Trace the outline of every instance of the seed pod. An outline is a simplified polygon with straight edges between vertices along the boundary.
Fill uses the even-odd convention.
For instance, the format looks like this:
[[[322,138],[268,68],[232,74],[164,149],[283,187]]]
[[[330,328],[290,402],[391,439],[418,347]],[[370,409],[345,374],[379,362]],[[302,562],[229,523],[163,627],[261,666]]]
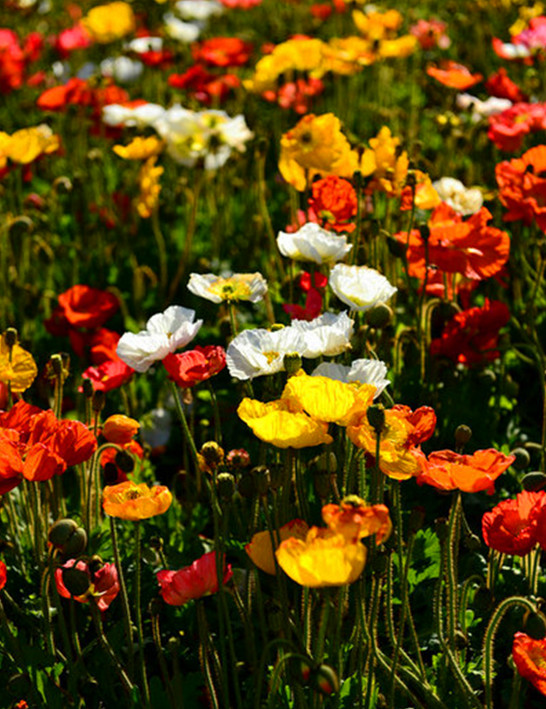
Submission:
[[[89,575],[85,572],[73,566],[70,568],[62,568],[62,579],[64,585],[71,595],[76,596],[82,596],[87,592],[91,584]]]

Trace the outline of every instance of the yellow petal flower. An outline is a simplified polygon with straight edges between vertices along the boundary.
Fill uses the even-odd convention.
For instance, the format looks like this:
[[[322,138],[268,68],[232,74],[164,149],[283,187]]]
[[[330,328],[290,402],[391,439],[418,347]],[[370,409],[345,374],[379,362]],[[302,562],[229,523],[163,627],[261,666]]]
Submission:
[[[125,2],[115,2],[103,5],[92,8],[82,22],[83,26],[95,41],[101,43],[107,43],[122,38],[135,30],[135,19],[133,11],[130,5]]]
[[[19,130],[12,134],[3,146],[3,154],[14,162],[21,164],[28,164],[38,158],[40,155],[56,151],[59,147],[59,139],[58,135],[52,133],[51,129],[46,124]]]
[[[376,544],[380,544],[388,539],[392,530],[392,524],[387,506],[380,504],[369,506],[359,497],[353,495],[345,498],[340,504],[327,504],[322,509],[322,517],[332,532],[343,535],[348,541],[355,542],[371,535],[376,534]]]
[[[280,566],[291,579],[303,586],[315,587],[338,586],[354,582],[360,575],[364,569],[367,551],[365,546],[359,542],[350,544],[342,534],[335,534],[328,529],[321,529],[317,527],[312,527],[307,534],[305,540],[291,538],[282,542],[275,553]]]
[[[304,413],[290,410],[290,403],[281,400],[265,403],[256,400],[245,398],[240,404],[237,412],[239,416],[252,430],[257,437],[280,448],[300,448],[313,446],[325,443],[332,443],[333,439],[327,432],[328,424],[313,419]]]
[[[246,545],[245,550],[248,555],[257,567],[268,574],[275,575],[276,571],[271,533],[267,530],[254,534],[250,543]],[[279,542],[276,541],[275,548],[277,548],[278,544],[292,537],[304,540],[309,529],[307,523],[296,518],[278,529],[278,536]],[[274,539],[277,535],[274,531]]]
[[[125,520],[136,521],[153,517],[162,514],[168,510],[172,501],[172,495],[167,487],[159,485],[148,487],[145,483],[137,484],[132,481],[126,481],[119,484],[105,487],[103,491],[103,507],[105,514]]]
[[[37,375],[37,366],[31,354],[16,343],[11,349],[11,353],[3,335],[0,341],[0,381],[6,384],[10,384],[12,392],[18,394],[23,392],[30,387]]]
[[[144,137],[137,136],[127,146],[117,145],[112,148],[116,154],[124,159],[137,160],[145,160],[151,157],[156,156],[162,151],[164,144],[161,140],[154,136]]]

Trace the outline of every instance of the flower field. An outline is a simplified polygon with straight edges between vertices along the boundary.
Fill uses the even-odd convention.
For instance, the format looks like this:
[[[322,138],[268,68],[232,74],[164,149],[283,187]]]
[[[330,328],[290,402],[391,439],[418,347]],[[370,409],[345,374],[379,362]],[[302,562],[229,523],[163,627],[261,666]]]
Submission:
[[[544,706],[546,691],[546,259],[546,3],[493,0],[366,4],[358,0],[79,0],[5,0],[0,7],[0,666],[0,708],[97,709],[537,709]]]

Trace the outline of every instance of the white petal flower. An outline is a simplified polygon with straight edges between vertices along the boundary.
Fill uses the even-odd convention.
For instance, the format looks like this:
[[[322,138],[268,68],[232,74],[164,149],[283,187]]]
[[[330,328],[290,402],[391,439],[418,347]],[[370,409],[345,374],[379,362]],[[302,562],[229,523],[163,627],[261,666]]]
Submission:
[[[335,356],[347,350],[350,346],[350,341],[354,327],[354,321],[344,312],[337,314],[327,312],[311,321],[294,320],[290,327],[304,335],[305,349],[301,353],[303,357],[314,358],[321,356]]]
[[[487,100],[483,101],[474,96],[466,93],[458,94],[456,101],[457,107],[463,110],[472,109],[471,119],[475,124],[485,118],[501,113],[511,107],[512,103],[510,100],[491,96]]]
[[[335,294],[341,301],[358,311],[365,311],[377,304],[387,301],[397,292],[397,288],[391,285],[387,278],[375,270],[364,266],[351,266],[344,264],[338,264],[330,271],[329,284]]]
[[[163,40],[161,37],[153,36],[146,36],[144,37],[138,37],[130,41],[127,45],[128,50],[141,54],[153,51],[159,52],[162,51],[163,45]]]
[[[353,247],[347,244],[346,236],[334,234],[322,228],[317,223],[309,222],[293,233],[278,232],[277,244],[281,254],[295,260],[310,261],[320,265],[324,263],[331,263],[342,260]]]
[[[168,36],[177,41],[187,43],[194,42],[198,38],[201,31],[201,25],[196,23],[186,22],[178,18],[172,13],[167,13],[163,18],[165,31]]]
[[[139,372],[145,372],[156,361],[162,360],[170,353],[188,344],[194,338],[202,324],[202,320],[194,321],[195,311],[175,305],[170,307],[165,311],[152,316],[146,323],[146,329],[137,333],[125,333],[118,342],[117,351],[118,356],[129,366]]]
[[[102,116],[103,122],[108,125],[115,126],[123,125],[130,127],[144,127],[151,126],[162,117],[165,111],[163,107],[157,104],[147,103],[133,108],[119,104],[112,104],[103,107]]]
[[[302,353],[305,347],[304,335],[290,326],[273,331],[262,329],[246,330],[235,337],[228,346],[226,354],[227,367],[232,377],[242,380],[252,379],[257,376],[272,374],[284,370],[284,358],[285,354]]]
[[[225,11],[223,5],[215,0],[180,0],[175,4],[175,8],[182,18],[186,19],[207,20],[209,17],[222,14]]]
[[[464,216],[476,213],[480,210],[483,204],[483,196],[481,192],[478,188],[466,188],[462,182],[452,177],[444,177],[432,184],[434,188],[442,200],[450,206],[456,212]]]
[[[187,287],[194,294],[216,303],[227,301],[235,301],[244,300],[254,303],[262,300],[268,288],[265,280],[259,272],[244,274],[234,274],[224,277],[213,274],[202,274],[192,273]]]
[[[113,77],[120,83],[131,83],[139,79],[143,71],[144,66],[142,62],[134,60],[124,56],[120,56],[115,58],[107,58],[101,62],[100,67],[102,75],[108,77]]]
[[[358,382],[362,384],[370,384],[376,387],[376,392],[373,397],[376,399],[391,382],[386,378],[387,368],[386,364],[380,360],[368,359],[357,359],[352,362],[351,366],[346,366],[341,364],[326,362],[321,363],[312,373],[312,376],[323,376],[347,383],[350,382]]]

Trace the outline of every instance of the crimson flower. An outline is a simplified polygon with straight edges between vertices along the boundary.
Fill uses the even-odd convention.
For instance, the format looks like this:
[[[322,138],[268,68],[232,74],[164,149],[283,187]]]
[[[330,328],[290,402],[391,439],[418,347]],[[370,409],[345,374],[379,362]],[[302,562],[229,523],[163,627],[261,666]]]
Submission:
[[[510,311],[503,302],[486,300],[483,307],[476,307],[457,313],[447,324],[441,337],[431,340],[430,351],[432,355],[446,357],[456,362],[468,365],[472,365],[494,360],[499,357],[498,344],[498,337],[500,328],[507,324],[510,318]]]
[[[505,68],[500,68],[497,73],[490,76],[485,83],[485,88],[489,95],[494,97],[507,99],[515,103],[526,101],[528,98],[521,90],[508,76]]]
[[[324,228],[339,232],[351,233],[357,226],[350,221],[357,215],[357,195],[352,185],[348,180],[332,175],[315,181],[312,186],[312,196],[309,200],[309,206],[318,217],[320,223]]]
[[[97,605],[100,611],[106,611],[118,594],[120,590],[119,580],[117,570],[115,565],[111,563],[106,563],[96,571],[91,571],[88,564],[81,560],[70,559],[59,568],[55,569],[55,581],[58,593],[64,598],[73,598],[77,601],[83,603],[88,603],[91,596],[97,599]],[[89,589],[82,595],[78,596],[74,596],[66,587],[63,580],[63,570],[74,568],[84,573],[88,576],[90,584]]]
[[[7,579],[7,571],[5,563],[1,560],[0,561],[0,590],[5,586]]]
[[[178,354],[169,354],[162,360],[171,380],[175,382],[179,387],[187,388],[206,380],[218,373],[226,366],[225,352],[222,347],[210,345],[203,347],[197,346],[195,349]]]
[[[524,103],[520,102],[500,113],[489,117],[488,137],[499,149],[509,152],[517,151],[521,148],[525,135],[546,129],[546,102],[540,103]]]
[[[240,86],[240,79],[233,74],[217,75],[210,73],[203,67],[196,64],[182,74],[173,74],[169,76],[168,83],[171,87],[184,90],[190,91],[198,101],[207,104],[211,102],[214,97],[222,101],[226,98],[230,91]]]
[[[59,304],[68,323],[73,326],[91,329],[99,327],[119,309],[119,300],[114,294],[84,285],[74,285],[58,297]]]
[[[107,392],[120,387],[124,384],[129,381],[135,371],[119,358],[115,360],[106,360],[96,366],[89,366],[82,374],[82,378],[91,380],[94,391],[102,391]]]
[[[177,606],[182,605],[192,600],[217,592],[219,587],[218,580],[216,551],[205,554],[188,566],[178,571],[164,570],[157,572],[156,576],[160,586],[160,594],[166,603]],[[226,583],[232,576],[231,565],[225,566],[225,560],[222,560],[222,584]]]
[[[546,501],[546,491],[534,492],[524,491],[518,494],[516,498],[502,501],[489,512],[485,513],[482,519],[482,531],[485,543],[491,548],[506,554],[524,556],[530,552],[537,543],[536,532],[536,512],[539,507],[539,503]]]

